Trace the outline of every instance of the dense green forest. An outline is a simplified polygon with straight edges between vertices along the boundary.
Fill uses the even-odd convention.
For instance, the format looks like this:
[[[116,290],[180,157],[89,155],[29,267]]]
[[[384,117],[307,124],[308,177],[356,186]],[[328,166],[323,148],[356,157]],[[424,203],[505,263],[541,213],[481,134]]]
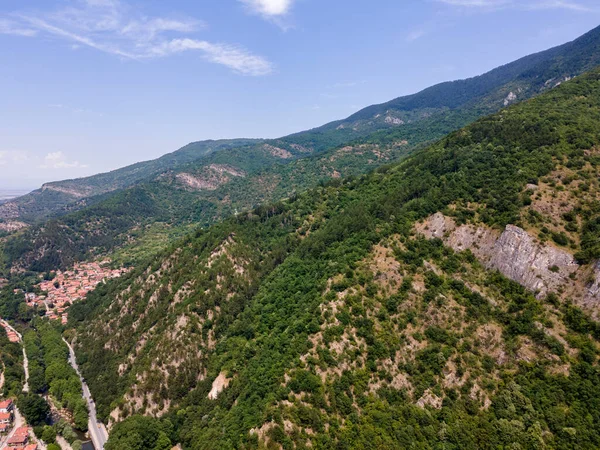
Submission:
[[[2,397],[7,398],[14,397],[21,392],[23,384],[24,373],[23,368],[23,357],[20,344],[16,343],[11,343],[8,339],[5,329],[0,326],[0,357],[4,379],[4,384],[2,388]]]
[[[61,332],[51,324],[41,319],[31,322],[32,328],[24,333],[24,344],[29,360],[29,383],[30,391],[37,394],[48,394],[59,408],[63,408],[69,411],[73,416],[73,421],[76,428],[82,431],[87,431],[88,413],[85,401],[82,397],[81,382],[75,371],[68,362],[69,351],[67,345],[62,341]]]
[[[594,71],[533,99],[480,120],[397,164],[383,166],[369,174],[328,183],[269,206],[262,206],[186,237],[125,277],[103,286],[70,309],[70,325],[78,327],[78,358],[104,420],[112,413],[125,420],[115,428],[107,448],[127,447],[130,434],[147,436],[142,448],[162,448],[178,441],[189,449],[274,448],[597,448],[600,444],[600,328],[594,319],[595,305],[574,303],[563,289],[540,297],[485,266],[469,251],[457,253],[438,240],[427,240],[415,234],[415,223],[440,211],[459,223],[501,231],[508,224],[520,225],[543,243],[574,253],[580,265],[568,282],[591,286],[587,277],[600,254],[595,237],[599,218],[600,72]],[[567,212],[556,217],[534,210],[531,203],[543,201],[545,193]],[[222,392],[209,398],[218,378],[229,380]],[[159,414],[161,419],[142,419],[136,413]]]
[[[8,264],[45,271],[67,266],[80,259],[90,258],[120,250],[118,263],[136,263],[188,230],[190,226],[208,226],[232,214],[248,210],[258,205],[283,199],[322,183],[348,176],[357,176],[401,158],[435,140],[505,106],[511,93],[519,101],[530,98],[590,69],[600,62],[600,29],[595,29],[573,42],[516,61],[474,78],[437,85],[418,93],[364,109],[346,119],[279,139],[256,143],[242,140],[201,142],[150,163],[143,163],[144,171],[130,168],[98,176],[87,183],[94,186],[102,184],[118,185],[124,189],[72,203],[75,209],[89,205],[80,211],[65,215],[70,206],[60,212],[60,216],[9,238],[4,250]],[[208,167],[215,164],[228,165],[245,172],[245,176],[232,176],[214,190],[190,189],[177,181],[180,174],[206,180]],[[60,195],[55,192],[46,190],[44,195]],[[146,173],[147,178],[139,178],[140,173]]]

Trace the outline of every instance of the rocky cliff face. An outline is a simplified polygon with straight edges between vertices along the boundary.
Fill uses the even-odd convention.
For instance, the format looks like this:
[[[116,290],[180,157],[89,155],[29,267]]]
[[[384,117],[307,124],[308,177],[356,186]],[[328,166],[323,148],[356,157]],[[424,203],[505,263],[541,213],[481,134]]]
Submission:
[[[579,303],[585,305],[596,304],[600,299],[600,262],[589,268],[578,265],[572,254],[549,244],[542,244],[522,228],[509,224],[502,233],[485,226],[463,225],[458,226],[452,218],[437,213],[416,226],[417,232],[431,239],[438,238],[456,251],[470,250],[487,269],[495,269],[535,293],[539,299],[551,292],[568,292],[579,293]],[[591,270],[594,281],[583,290],[580,279]]]

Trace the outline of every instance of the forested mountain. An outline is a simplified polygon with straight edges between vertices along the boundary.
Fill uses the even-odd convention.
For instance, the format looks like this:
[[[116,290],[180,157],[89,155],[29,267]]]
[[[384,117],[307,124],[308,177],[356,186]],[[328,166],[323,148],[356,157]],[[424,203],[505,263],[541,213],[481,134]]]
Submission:
[[[174,152],[165,155],[157,159],[138,163],[106,173],[78,179],[47,183],[39,189],[0,205],[0,220],[18,220],[32,223],[49,216],[62,214],[75,210],[80,209],[93,202],[92,197],[125,188],[166,170],[173,169],[219,150],[254,144],[260,140],[249,139],[232,139],[234,140],[204,141],[191,143]]]
[[[528,56],[479,76],[468,79],[438,84],[413,95],[398,98],[383,104],[370,106],[354,114],[345,120],[323,126],[322,131],[334,129],[338,132],[352,133],[369,129],[373,131],[384,127],[391,128],[399,125],[412,124],[424,121],[428,126],[451,111],[458,122],[471,119],[476,115],[484,115],[497,111],[502,107],[523,99],[530,98],[600,64],[600,28],[596,28],[576,40],[548,50]]]
[[[165,448],[180,442],[185,449],[264,448],[446,448],[450,449],[513,448],[598,448],[600,444],[600,327],[597,322],[600,293],[600,203],[600,71],[596,70],[532,99],[478,121],[400,162],[243,213],[186,237],[122,278],[101,286],[70,309],[70,325],[77,328],[77,354],[103,419],[114,424],[107,450],[127,448],[132,438],[144,448]]]
[[[276,201],[333,179],[362,174],[405,156],[427,143],[434,141],[488,113],[548,90],[600,63],[600,27],[570,43],[529,56],[478,77],[438,85],[416,94],[364,109],[345,120],[283,138],[244,146],[245,141],[223,142],[217,151],[213,142],[205,157],[197,158],[197,150],[180,153],[176,163],[153,165],[155,172],[143,179],[120,175],[119,180],[129,179],[132,187],[82,201],[91,206],[32,228],[8,240],[5,251],[8,264],[39,270],[50,270],[69,265],[74,261],[112,252],[117,248],[121,249],[116,257],[122,263],[135,262],[196,225],[207,225],[265,202]],[[89,183],[99,187],[116,177],[100,175]],[[80,208],[82,204],[71,204],[65,208]],[[129,175],[133,169],[124,170]]]

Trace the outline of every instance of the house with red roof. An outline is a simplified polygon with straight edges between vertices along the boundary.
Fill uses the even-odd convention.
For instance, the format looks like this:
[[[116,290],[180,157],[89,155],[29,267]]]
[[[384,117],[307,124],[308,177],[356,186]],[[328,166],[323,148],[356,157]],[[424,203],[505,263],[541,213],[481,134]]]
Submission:
[[[27,430],[27,434],[18,434],[15,431],[15,435],[8,440],[7,444],[9,448],[22,447],[23,447],[28,444],[29,439],[29,435]]]
[[[16,450],[38,450],[38,444],[34,443],[33,444],[29,444],[25,446],[20,446],[14,447],[11,449]]]
[[[6,399],[8,400],[1,401],[0,404],[0,413],[11,413],[14,409],[14,404],[12,399]]]

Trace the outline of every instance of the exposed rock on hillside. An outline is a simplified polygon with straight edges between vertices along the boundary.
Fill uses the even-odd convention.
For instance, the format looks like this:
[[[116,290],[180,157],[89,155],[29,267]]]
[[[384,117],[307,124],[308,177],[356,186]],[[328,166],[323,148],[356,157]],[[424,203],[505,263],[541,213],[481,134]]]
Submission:
[[[284,159],[287,159],[292,158],[293,155],[287,150],[268,144],[265,144],[261,147],[273,156]]]
[[[80,186],[64,184],[62,185],[49,183],[42,186],[42,191],[54,191],[58,192],[77,198],[82,198],[88,196],[93,192],[92,188],[85,186]]]
[[[487,268],[498,270],[504,275],[534,292],[541,298],[550,292],[554,292],[571,286],[575,283],[570,277],[580,269],[572,254],[548,244],[544,245],[540,244],[523,229],[509,224],[501,234],[490,228],[483,226],[463,225],[457,226],[454,220],[441,214],[437,213],[416,226],[418,232],[429,238],[439,238],[456,251],[470,250]],[[598,292],[590,290],[585,300],[597,299]]]
[[[231,380],[227,378],[226,374],[222,371],[217,378],[213,382],[211,390],[208,395],[208,398],[212,400],[216,400],[218,396],[223,390],[227,388]]]
[[[246,176],[245,172],[232,166],[219,164],[211,164],[211,165],[203,169],[200,174],[195,174],[184,172],[176,174],[175,179],[181,184],[194,190],[214,190],[230,181],[234,177],[244,177]]]
[[[26,228],[28,225],[23,222],[17,221],[9,221],[5,222],[0,222],[0,232],[10,232],[17,231],[21,229]]]

